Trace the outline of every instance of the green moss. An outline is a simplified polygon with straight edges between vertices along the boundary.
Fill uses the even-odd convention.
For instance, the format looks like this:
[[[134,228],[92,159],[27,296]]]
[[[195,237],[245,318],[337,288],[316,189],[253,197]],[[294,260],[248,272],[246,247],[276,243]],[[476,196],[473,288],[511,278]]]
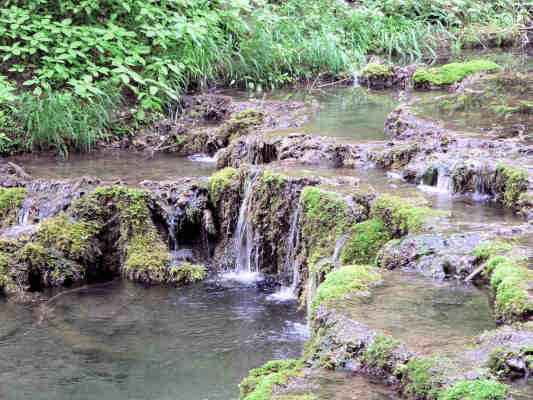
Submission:
[[[11,283],[11,280],[9,276],[9,261],[10,259],[8,255],[3,252],[0,252],[0,292],[4,292],[6,287]]]
[[[462,380],[455,383],[452,387],[447,389],[440,394],[438,398],[440,400],[504,400],[507,398],[508,386],[491,379],[480,379],[476,380]]]
[[[178,266],[171,266],[169,269],[169,281],[174,283],[181,284],[189,284],[197,282],[205,279],[207,273],[206,269],[204,265],[193,264],[186,262]]]
[[[270,400],[272,395],[272,391],[275,385],[280,385],[286,383],[290,377],[298,375],[303,367],[303,360],[288,359],[286,360],[276,360],[268,362],[260,368],[252,369],[246,378],[245,377],[239,386],[240,390],[240,398],[243,400]]]
[[[498,254],[501,254],[511,250],[512,246],[508,243],[500,240],[492,240],[483,242],[476,247],[473,252],[473,256],[480,261],[488,260],[490,258]]]
[[[397,238],[405,235],[408,233],[415,233],[420,231],[428,217],[439,215],[439,213],[427,207],[412,206],[403,199],[398,197],[385,194],[378,197],[372,205],[371,213],[372,217],[381,219],[389,231],[392,237]]]
[[[493,374],[499,378],[511,378],[515,372],[512,366],[519,360],[524,360],[527,368],[533,368],[533,346],[525,346],[521,348],[513,350],[505,349],[500,347],[493,349],[488,359],[487,366]]]
[[[1,221],[0,225],[4,226],[8,226],[15,222],[16,214],[27,194],[27,190],[24,188],[0,188],[0,215]]]
[[[510,259],[489,259],[488,263],[492,265],[493,270],[490,281],[491,286],[495,293],[495,314],[498,319],[508,322],[522,319],[533,312],[533,299],[529,296],[527,284],[533,280],[533,273],[528,269],[515,263]]]
[[[229,137],[248,134],[250,132],[251,128],[259,126],[262,124],[265,118],[265,115],[263,111],[251,109],[246,109],[231,116],[231,118],[223,124],[220,131],[220,135],[224,136]]]
[[[373,263],[378,251],[385,243],[391,239],[390,233],[385,227],[381,220],[374,218],[354,225],[352,231],[350,238],[345,245],[341,253],[340,260],[345,264],[364,264]]]
[[[170,255],[167,247],[155,230],[151,229],[135,235],[130,239],[126,249],[126,259],[123,268],[123,272],[129,279],[138,281],[149,282],[165,282],[168,278],[168,267],[170,260]]]
[[[392,353],[400,344],[400,342],[392,337],[381,334],[378,334],[374,339],[370,345],[365,351],[362,358],[365,363],[371,367],[376,367],[381,369],[386,368],[391,358]]]
[[[497,178],[499,189],[503,194],[503,203],[506,207],[513,208],[518,204],[521,194],[526,192],[529,184],[527,171],[523,168],[513,167],[499,163],[496,168]]]
[[[52,247],[61,252],[66,256],[75,259],[81,259],[87,256],[91,248],[91,238],[97,233],[100,228],[98,224],[93,222],[75,221],[70,220],[66,214],[61,214],[55,217],[46,219],[41,223],[36,237],[39,243],[47,247]]]
[[[382,64],[372,63],[368,63],[365,67],[361,72],[361,76],[369,78],[377,77],[381,77],[385,78],[393,76],[393,70],[391,66]]]
[[[442,379],[439,366],[439,360],[435,358],[426,358],[419,357],[411,359],[407,364],[400,367],[396,372],[401,375],[401,380],[405,393],[410,396],[417,398],[436,399],[438,394]]]
[[[283,185],[286,181],[286,176],[281,174],[277,173],[267,170],[265,170],[261,176],[261,178],[262,182],[268,185],[274,185],[279,186]]]
[[[238,176],[238,171],[234,168],[228,167],[218,171],[211,176],[210,181],[210,199],[213,204],[217,204],[220,197],[223,192],[233,183]]]
[[[417,85],[421,85],[444,86],[456,83],[468,76],[480,72],[490,72],[499,70],[501,67],[494,62],[482,59],[459,63],[450,63],[437,68],[419,68],[413,75],[413,82]]]
[[[342,298],[350,293],[360,291],[367,291],[371,284],[375,283],[381,280],[381,275],[375,271],[375,268],[371,266],[344,266],[329,273],[323,283],[318,287],[317,292],[312,302],[311,309],[311,315],[314,316],[317,310],[320,305],[333,300]]]

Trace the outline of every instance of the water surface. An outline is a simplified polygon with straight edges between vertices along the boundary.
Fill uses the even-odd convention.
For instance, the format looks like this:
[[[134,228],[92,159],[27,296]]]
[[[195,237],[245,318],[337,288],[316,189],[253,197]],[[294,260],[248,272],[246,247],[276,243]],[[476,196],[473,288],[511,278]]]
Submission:
[[[148,290],[127,282],[114,282],[63,295],[52,303],[44,321],[39,324],[41,314],[26,306],[0,303],[0,398],[14,400],[68,400],[129,400],[133,399],[170,400],[229,400],[238,398],[238,384],[251,368],[259,366],[270,359],[300,356],[306,335],[305,321],[294,304],[273,303],[266,300],[267,294],[252,288],[234,287],[208,287],[198,286],[178,289],[153,287]]]

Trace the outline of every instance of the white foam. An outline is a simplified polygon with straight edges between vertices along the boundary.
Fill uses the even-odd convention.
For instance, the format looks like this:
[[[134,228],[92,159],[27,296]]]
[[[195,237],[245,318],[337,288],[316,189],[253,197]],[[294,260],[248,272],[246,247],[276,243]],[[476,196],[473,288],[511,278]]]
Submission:
[[[416,187],[420,190],[427,193],[437,194],[442,195],[451,196],[451,194],[449,190],[442,187],[437,186],[423,185],[425,184],[420,184]]]
[[[290,301],[298,299],[297,298],[292,287],[286,286],[282,286],[278,291],[272,294],[267,297],[267,300],[278,302],[285,302]]]
[[[251,284],[261,280],[261,274],[257,272],[239,271],[230,271],[222,274],[221,276],[223,280],[232,281],[244,284]]]
[[[209,163],[215,163],[216,161],[216,156],[210,156],[206,154],[193,154],[188,157],[190,161]]]

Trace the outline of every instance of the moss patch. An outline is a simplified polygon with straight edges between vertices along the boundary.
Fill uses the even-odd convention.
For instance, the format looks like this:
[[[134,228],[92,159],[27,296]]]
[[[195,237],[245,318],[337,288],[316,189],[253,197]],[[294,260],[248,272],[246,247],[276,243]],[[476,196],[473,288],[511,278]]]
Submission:
[[[438,397],[439,400],[504,400],[507,398],[508,386],[491,379],[480,379],[478,380],[463,380],[455,383],[452,387],[445,390]]]
[[[385,78],[391,77],[393,74],[393,70],[391,66],[382,64],[372,63],[368,63],[365,67],[361,72],[362,77],[372,78],[376,77]]]
[[[201,281],[206,277],[207,273],[206,269],[204,265],[193,264],[188,262],[186,262],[178,266],[171,266],[169,269],[169,280],[174,283],[181,284],[190,284]]]
[[[529,184],[527,171],[522,168],[514,167],[502,164],[498,164],[496,168],[496,185],[499,192],[503,194],[502,203],[507,207],[512,208],[516,207],[522,194],[527,191],[528,185]]]
[[[217,204],[220,197],[223,192],[235,181],[238,176],[238,172],[236,168],[227,167],[213,174],[210,179],[210,190],[209,192],[211,201],[213,204]]]
[[[475,248],[472,254],[479,261],[484,261],[498,254],[501,254],[511,250],[512,246],[508,243],[500,240],[490,240],[492,241],[487,241],[480,244]]]
[[[373,368],[377,367],[378,368],[382,369],[386,368],[391,358],[392,352],[400,345],[399,341],[390,336],[378,334],[370,345],[363,354],[362,359],[367,365]]]
[[[319,306],[330,301],[341,298],[350,293],[360,291],[367,291],[371,284],[375,283],[381,280],[381,275],[375,271],[373,266],[345,266],[330,272],[322,284],[318,287],[317,292],[313,300],[311,307],[311,315],[314,316]]]
[[[382,195],[377,198],[372,205],[371,214],[373,217],[381,219],[389,231],[392,237],[397,238],[405,235],[409,233],[415,233],[421,231],[424,223],[428,217],[440,215],[439,213],[427,207],[423,207],[413,206],[409,204],[403,199],[399,197],[388,195]]]
[[[460,81],[470,75],[480,72],[490,72],[499,70],[501,67],[492,61],[479,59],[466,62],[450,63],[437,68],[419,68],[413,75],[413,81],[417,87],[426,85],[435,86],[444,86],[451,85]]]
[[[391,239],[390,233],[385,227],[382,220],[374,218],[354,225],[352,231],[353,232],[342,250],[340,258],[342,263],[347,264],[364,264],[373,263],[378,251],[385,243]]]
[[[287,382],[290,377],[298,375],[303,367],[303,360],[287,359],[289,360],[278,360],[270,361],[261,367],[251,370],[246,378],[244,378],[240,385],[240,398],[243,400],[271,400],[272,391],[275,385],[281,385]]]
[[[0,217],[1,221],[0,225],[6,227],[14,223],[16,219],[16,215],[18,210],[21,206],[27,194],[27,190],[24,188],[0,188]]]
[[[401,382],[404,388],[404,392],[408,395],[417,398],[436,399],[442,382],[442,375],[439,366],[439,360],[435,358],[425,358],[419,357],[412,359],[398,370],[397,373],[401,375]]]

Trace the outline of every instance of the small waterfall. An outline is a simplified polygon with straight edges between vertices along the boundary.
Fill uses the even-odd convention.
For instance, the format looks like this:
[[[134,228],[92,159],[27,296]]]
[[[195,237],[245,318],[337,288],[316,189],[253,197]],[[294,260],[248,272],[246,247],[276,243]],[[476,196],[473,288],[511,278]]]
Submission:
[[[301,201],[295,209],[291,217],[290,227],[288,237],[286,255],[284,263],[284,271],[289,273],[292,272],[292,280],[290,286],[283,286],[275,293],[268,297],[270,299],[280,301],[286,301],[296,299],[297,295],[298,284],[300,280],[300,269],[296,259],[300,239],[299,230],[299,222],[302,209]]]
[[[336,269],[340,267],[340,255],[341,251],[349,237],[350,236],[346,234],[342,234],[336,241],[334,252],[331,260],[334,267]]]
[[[435,167],[431,167],[431,177],[430,181],[424,181],[417,187],[421,190],[430,193],[442,194],[446,195],[451,196],[453,192],[453,181],[450,173],[448,169],[442,166]]]
[[[246,282],[252,282],[257,280],[259,276],[259,253],[254,247],[254,239],[255,233],[249,219],[253,189],[259,175],[257,171],[245,182],[244,195],[240,208],[236,231],[235,230],[234,247],[236,258],[235,269],[231,272],[225,274],[226,278]]]
[[[489,170],[484,166],[480,165],[475,168],[474,178],[473,176],[474,191],[473,200],[482,202],[489,200],[492,196],[492,188],[491,190],[492,183],[490,179],[491,174]]]

